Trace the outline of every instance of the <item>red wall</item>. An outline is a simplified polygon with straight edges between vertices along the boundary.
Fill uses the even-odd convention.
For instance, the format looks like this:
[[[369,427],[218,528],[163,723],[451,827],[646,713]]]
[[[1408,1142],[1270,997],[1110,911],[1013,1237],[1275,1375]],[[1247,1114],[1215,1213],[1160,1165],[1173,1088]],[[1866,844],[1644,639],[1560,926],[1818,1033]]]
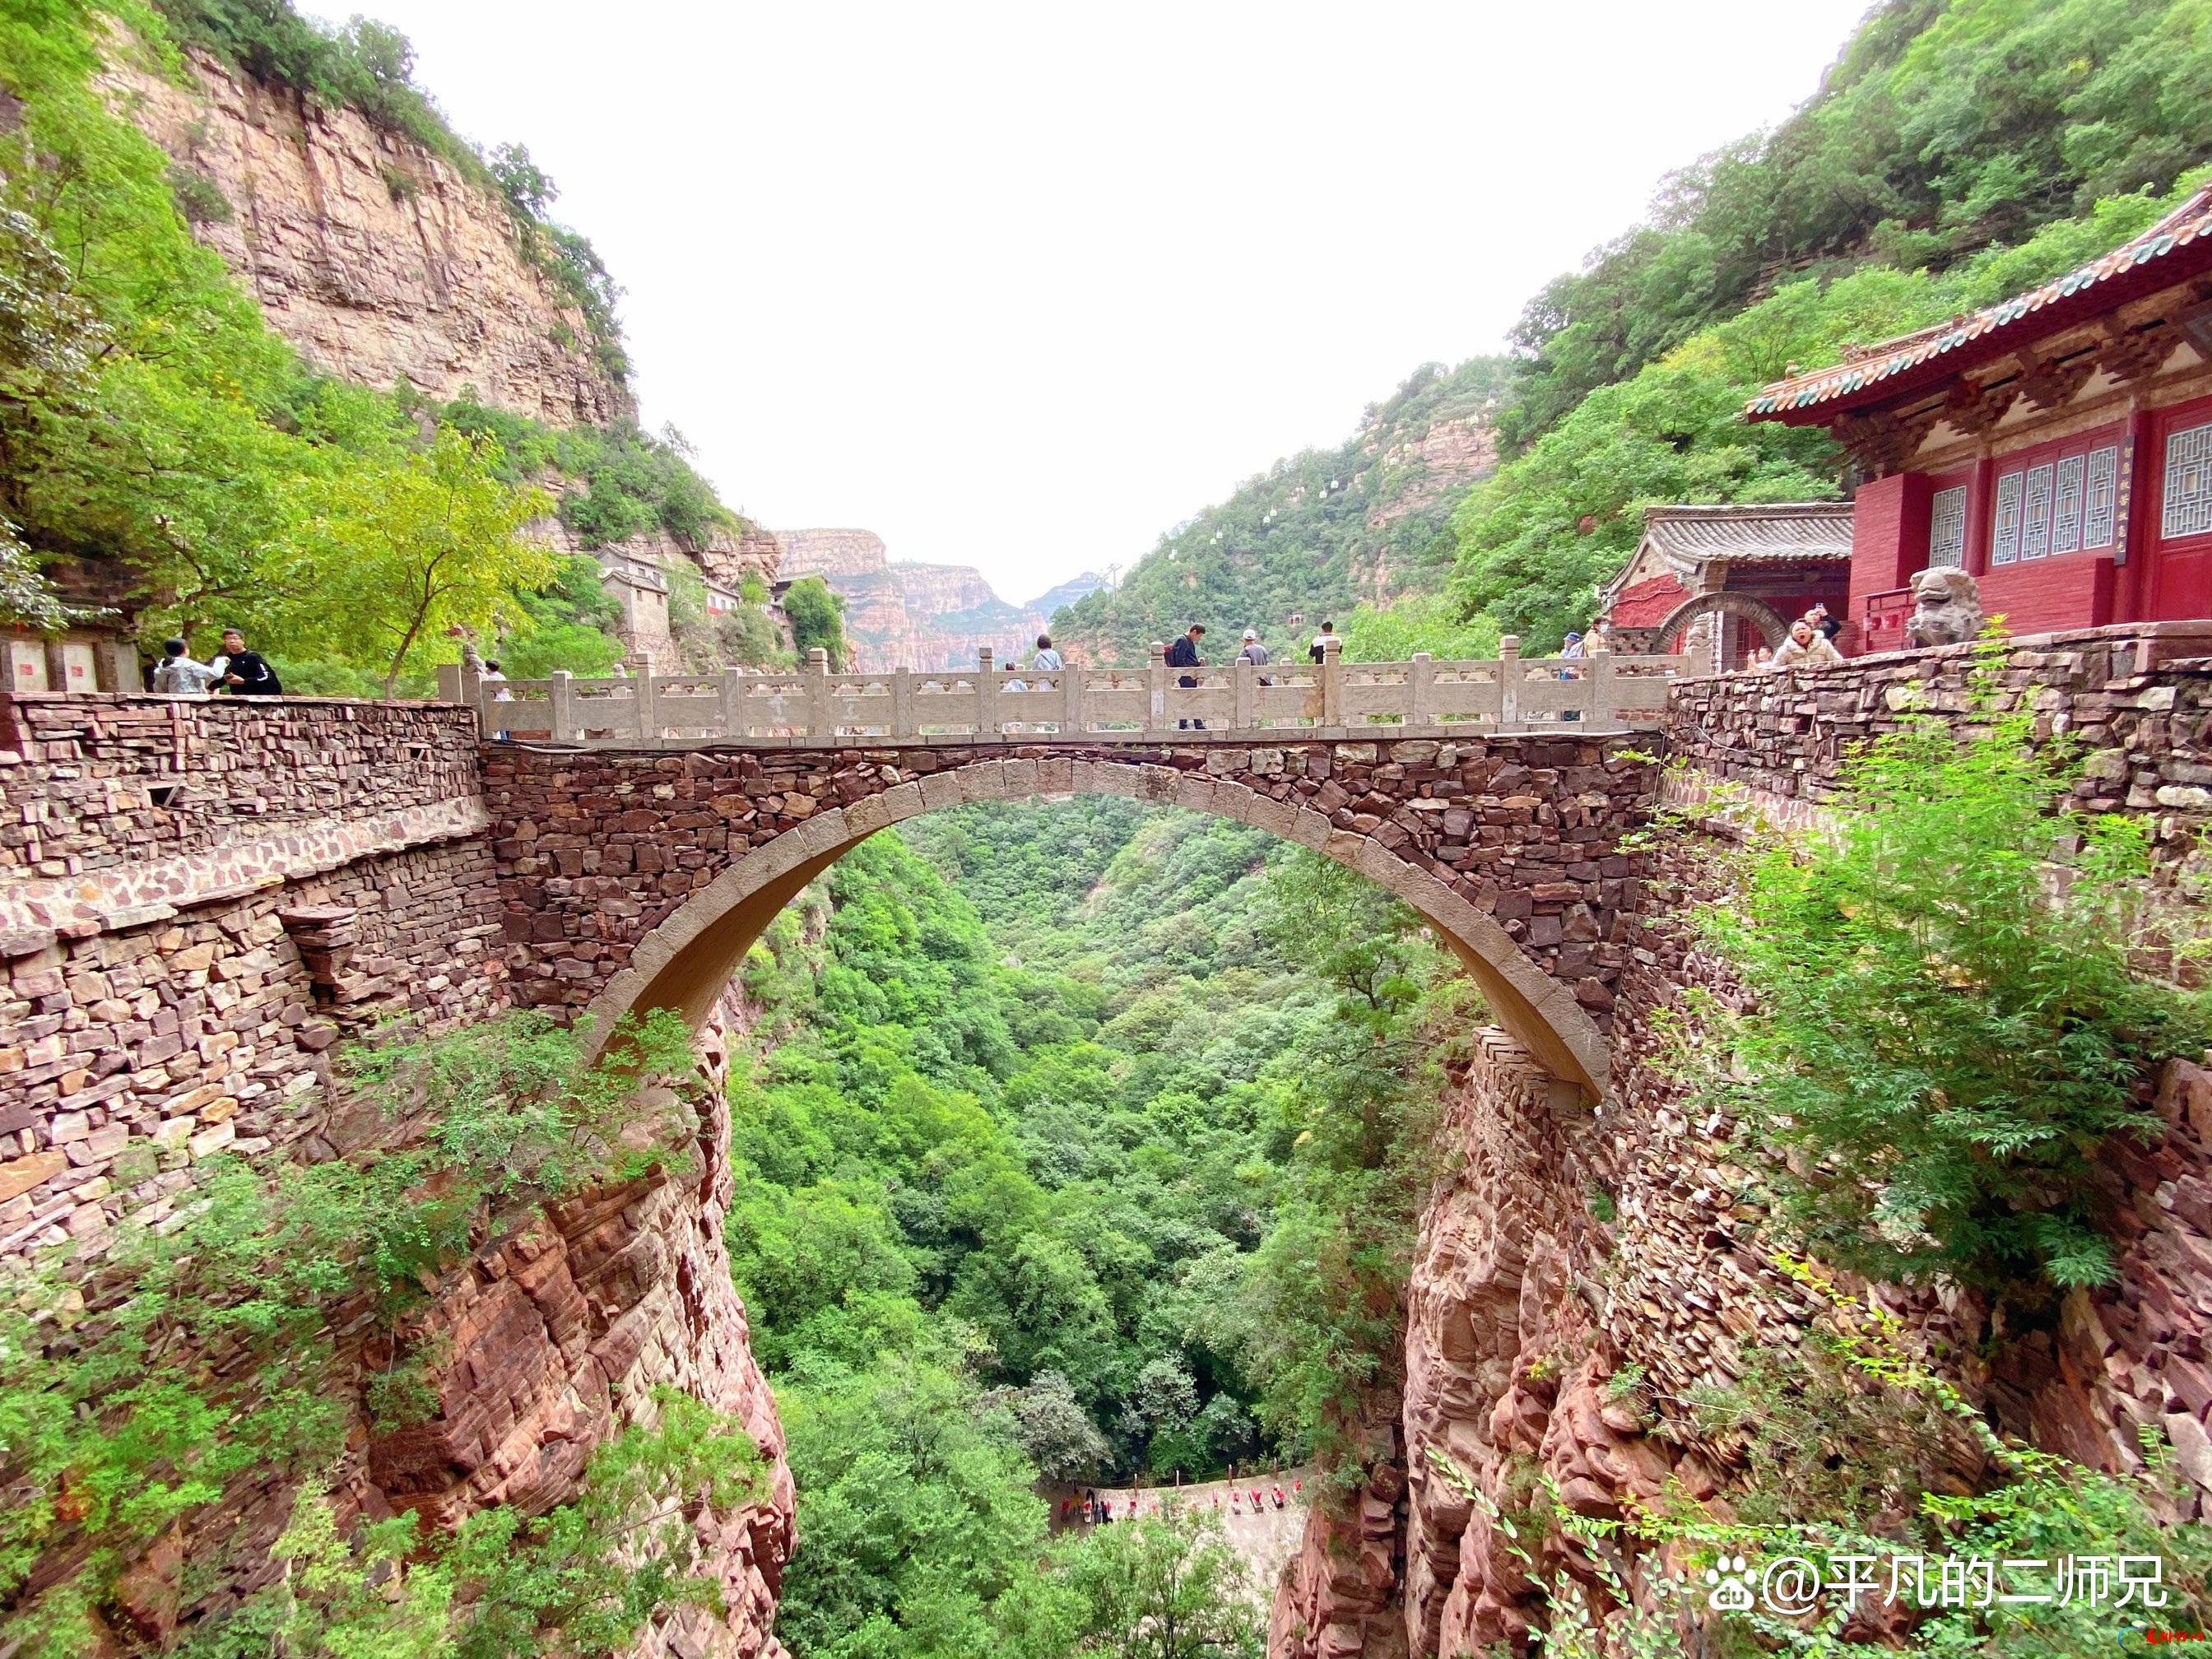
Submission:
[[[2017,635],[2108,623],[2114,621],[2115,566],[2110,550],[2090,553],[2075,552],[2033,562],[1988,568],[1979,577],[1982,605],[1985,615],[2002,615],[2009,631]]]
[[[1863,618],[1867,600],[1873,595],[1905,586],[1911,574],[1924,566],[1929,530],[1930,480],[1921,474],[1895,474],[1863,484],[1856,493],[1848,617],[1854,623]]]

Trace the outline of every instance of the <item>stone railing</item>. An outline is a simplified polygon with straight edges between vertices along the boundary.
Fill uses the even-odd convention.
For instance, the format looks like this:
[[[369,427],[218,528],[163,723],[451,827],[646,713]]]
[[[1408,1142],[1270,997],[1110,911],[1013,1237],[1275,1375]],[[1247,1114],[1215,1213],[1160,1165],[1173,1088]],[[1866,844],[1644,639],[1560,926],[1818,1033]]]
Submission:
[[[1343,663],[1333,650],[1323,663],[1172,668],[1158,646],[1145,668],[1031,670],[997,665],[987,649],[973,671],[833,672],[819,648],[798,672],[642,673],[627,678],[485,681],[457,665],[442,671],[441,696],[477,709],[485,733],[566,745],[629,747],[709,743],[806,747],[857,739],[882,744],[1000,741],[1010,736],[1045,743],[1189,738],[1193,725],[1211,732],[1361,737],[1657,728],[1662,723],[1669,681],[1689,670],[1688,657],[1604,655],[1580,659],[1522,657],[1510,635],[1496,659]]]

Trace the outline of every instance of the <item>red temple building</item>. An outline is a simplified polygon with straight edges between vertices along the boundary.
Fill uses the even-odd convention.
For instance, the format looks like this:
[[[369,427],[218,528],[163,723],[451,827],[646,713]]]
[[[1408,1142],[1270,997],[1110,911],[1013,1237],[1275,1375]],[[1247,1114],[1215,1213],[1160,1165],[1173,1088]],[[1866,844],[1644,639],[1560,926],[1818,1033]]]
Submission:
[[[1741,666],[1753,645],[1778,646],[1790,624],[1819,600],[1841,617],[1849,590],[1853,547],[1853,509],[1850,502],[1652,506],[1644,510],[1644,534],[1634,555],[1599,594],[1599,613],[1607,620],[1617,649],[1638,653],[1686,652],[1698,654],[1716,671]]]
[[[2141,235],[2080,270],[1999,305],[1850,355],[1843,364],[1769,386],[1747,406],[1748,418],[1829,427],[1859,467],[1844,647],[1864,652],[1899,647],[1914,575],[1929,567],[1962,566],[1979,580],[1984,607],[2018,635],[2112,623],[2212,617],[2212,185]]]

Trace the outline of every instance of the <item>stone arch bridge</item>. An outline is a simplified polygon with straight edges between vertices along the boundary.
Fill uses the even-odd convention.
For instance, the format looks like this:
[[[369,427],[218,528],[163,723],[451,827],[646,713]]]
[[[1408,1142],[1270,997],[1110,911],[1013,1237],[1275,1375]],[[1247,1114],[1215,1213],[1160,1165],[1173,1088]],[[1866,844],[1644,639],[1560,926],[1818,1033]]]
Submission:
[[[1381,883],[1427,919],[1483,990],[1498,1018],[1556,1077],[1602,1094],[1616,983],[1627,965],[1639,884],[1624,839],[1643,821],[1654,769],[1627,734],[1503,734],[1454,738],[1269,738],[1194,732],[1171,742],[948,739],[935,746],[552,750],[518,744],[484,749],[484,790],[515,992],[526,1002],[580,1011],[603,1036],[626,1011],[670,1006],[703,1023],[743,955],[782,906],[854,845],[905,817],[969,802],[1073,793],[1113,794],[1237,818],[1310,848]]]

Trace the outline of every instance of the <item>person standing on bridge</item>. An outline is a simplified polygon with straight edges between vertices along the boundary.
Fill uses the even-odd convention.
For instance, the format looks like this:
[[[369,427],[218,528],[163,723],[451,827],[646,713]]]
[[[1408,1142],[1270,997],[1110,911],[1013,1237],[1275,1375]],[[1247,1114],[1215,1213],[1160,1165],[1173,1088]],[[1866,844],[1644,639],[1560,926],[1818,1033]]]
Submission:
[[[1310,660],[1315,665],[1322,665],[1325,660],[1329,645],[1339,641],[1334,634],[1332,622],[1325,620],[1320,625],[1320,630],[1311,642],[1309,653]]]
[[[1041,634],[1037,636],[1031,665],[1033,672],[1042,673],[1057,672],[1065,667],[1063,657],[1054,647],[1048,635]]]
[[[1165,657],[1165,664],[1170,667],[1194,669],[1204,665],[1204,660],[1199,654],[1198,645],[1206,631],[1203,624],[1194,622],[1184,634],[1169,646]],[[1178,729],[1204,729],[1203,720],[1178,719]],[[1176,683],[1182,689],[1194,689],[1198,683],[1194,675],[1185,674],[1179,677]]]
[[[156,694],[204,697],[208,695],[210,682],[218,678],[221,671],[215,665],[199,662],[189,656],[185,638],[176,637],[165,641],[164,655],[154,671],[152,688]]]

